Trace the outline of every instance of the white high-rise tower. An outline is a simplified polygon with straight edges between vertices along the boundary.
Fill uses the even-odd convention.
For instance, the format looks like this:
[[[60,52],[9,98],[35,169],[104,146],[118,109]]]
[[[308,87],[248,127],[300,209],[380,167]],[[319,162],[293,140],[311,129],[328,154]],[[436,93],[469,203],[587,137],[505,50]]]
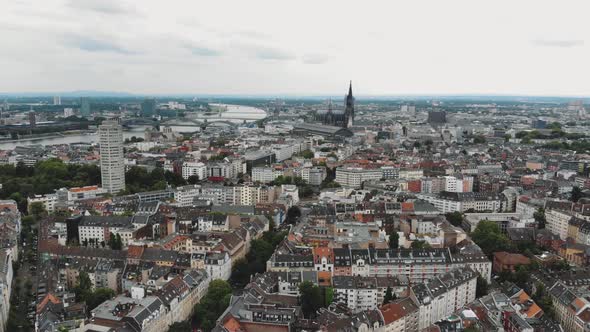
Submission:
[[[115,194],[125,189],[125,168],[123,156],[123,141],[122,126],[115,120],[105,120],[99,127],[98,131],[100,147],[100,158],[102,185],[109,193]]]

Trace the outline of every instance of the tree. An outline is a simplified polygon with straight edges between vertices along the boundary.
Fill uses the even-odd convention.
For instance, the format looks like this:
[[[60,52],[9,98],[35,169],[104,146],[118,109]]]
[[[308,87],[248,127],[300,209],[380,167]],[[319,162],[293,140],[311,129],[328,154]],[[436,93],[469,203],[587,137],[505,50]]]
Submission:
[[[299,207],[295,205],[290,207],[287,211],[285,222],[288,224],[296,224],[298,220],[301,216],[301,211]]]
[[[123,246],[122,241],[121,235],[120,234],[116,234],[116,238],[117,248],[116,250],[121,250]]]
[[[252,269],[251,269],[250,265],[247,260],[243,258],[236,261],[232,267],[231,282],[234,287],[242,287],[246,285],[250,281],[250,277],[253,273]]]
[[[553,306],[553,301],[551,300],[551,296],[547,293],[544,285],[539,282],[536,286],[536,292],[532,295],[532,299],[543,309],[545,315],[552,319],[555,319],[555,310]]]
[[[397,249],[399,246],[399,235],[394,229],[389,235],[389,247],[392,249]]]
[[[116,234],[110,233],[109,242],[109,246],[114,250],[121,250],[122,248],[122,240],[120,234]]]
[[[430,246],[426,241],[418,240],[412,242],[411,247],[413,249],[425,249],[430,248]]]
[[[509,249],[509,242],[507,237],[503,234],[502,234],[500,229],[496,222],[485,220],[479,222],[476,228],[471,235],[472,240],[480,247],[485,254],[489,256],[495,252],[500,251],[504,251]]]
[[[111,249],[114,249],[115,244],[116,240],[116,239],[115,235],[111,232],[109,236],[109,247],[110,245]]]
[[[299,187],[299,194],[300,196],[305,198],[307,197],[311,197],[313,194],[313,189],[308,185],[304,185]]]
[[[92,285],[88,273],[82,270],[79,274],[77,288],[81,291],[88,291],[90,290]]]
[[[192,184],[193,185],[198,183],[199,181],[199,177],[196,175],[192,175],[187,178],[187,180],[188,184]]]
[[[574,186],[572,190],[571,197],[571,198],[573,202],[578,202],[578,200],[582,197],[582,193],[580,188],[578,187],[580,186]]]
[[[86,303],[88,310],[92,310],[102,303],[108,300],[113,298],[116,294],[112,289],[108,288],[97,288],[94,292],[90,292],[86,294],[85,298],[83,299]]]
[[[321,184],[321,186],[320,186],[322,189],[327,188],[340,188],[341,186],[339,183],[332,180],[328,180],[327,177]]]
[[[516,271],[514,274],[514,280],[515,284],[522,288],[525,288],[529,279],[530,273],[530,272],[527,266],[523,265],[520,265],[516,267]]]
[[[543,208],[539,208],[533,215],[535,220],[537,224],[537,228],[540,229],[544,229],[545,227],[546,221],[545,212]]]
[[[325,287],[324,290],[324,307],[328,307],[333,301],[334,295],[334,289],[331,287]]]
[[[456,212],[446,213],[445,215],[446,219],[454,226],[461,226],[461,225],[463,221],[463,216],[461,212],[455,211]]]
[[[30,205],[30,211],[28,211],[36,217],[46,214],[46,210],[44,204],[41,202],[35,202]]]
[[[479,275],[477,279],[476,290],[476,297],[478,298],[487,295],[488,291],[488,284],[487,280],[480,276]]]
[[[389,285],[386,291],[386,293],[384,297],[383,304],[384,305],[391,302],[395,300],[395,294],[393,294],[393,290]]]
[[[266,271],[266,263],[273,253],[278,244],[282,241],[287,234],[287,232],[268,231],[263,233],[263,235],[260,239],[252,240],[250,250],[247,254],[245,259],[237,260],[232,268],[231,283],[234,287],[243,287],[250,282],[250,276],[259,273]]]
[[[164,176],[167,183],[174,187],[182,186],[187,184],[187,181],[179,174],[169,171],[165,171]]]
[[[231,287],[226,281],[217,279],[210,282],[210,284],[206,294],[195,307],[194,322],[204,331],[210,331],[215,327],[215,323],[217,319],[225,310],[229,304],[232,292]]]
[[[547,129],[556,130],[560,130],[562,129],[562,125],[560,123],[556,122],[552,122],[546,126]]]
[[[300,283],[299,290],[300,296],[299,300],[304,317],[309,318],[315,318],[317,310],[321,307],[322,299],[319,287],[314,285],[311,281],[305,281]]]
[[[173,324],[169,326],[168,332],[192,332],[192,330],[191,325],[189,321],[185,321],[183,322],[176,322]]]
[[[309,150],[304,150],[306,151],[301,152],[301,156],[306,159],[310,159],[314,158],[314,154],[313,152]]]
[[[476,136],[475,136],[473,141],[475,145],[476,144],[482,144],[486,143],[486,138],[484,136],[480,135]]]

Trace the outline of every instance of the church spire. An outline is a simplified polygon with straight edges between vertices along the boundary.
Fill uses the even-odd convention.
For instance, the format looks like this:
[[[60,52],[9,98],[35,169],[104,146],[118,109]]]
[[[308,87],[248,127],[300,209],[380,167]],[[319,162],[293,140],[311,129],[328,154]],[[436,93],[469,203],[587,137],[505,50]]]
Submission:
[[[354,116],[354,98],[352,92],[352,81],[350,81],[348,95],[346,96],[344,104],[345,104],[345,121],[342,127],[349,128],[353,126]]]

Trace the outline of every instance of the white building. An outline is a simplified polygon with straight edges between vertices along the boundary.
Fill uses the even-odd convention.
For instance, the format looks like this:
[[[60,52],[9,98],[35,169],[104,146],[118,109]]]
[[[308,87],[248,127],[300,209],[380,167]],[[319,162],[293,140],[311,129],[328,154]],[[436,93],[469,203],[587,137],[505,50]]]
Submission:
[[[421,169],[400,169],[399,172],[399,179],[408,180],[412,180],[419,179],[423,177],[423,170]]]
[[[498,195],[494,193],[476,192],[452,193],[450,192],[443,195],[419,194],[417,196],[418,198],[423,199],[431,203],[442,213],[457,212],[464,212],[471,210],[478,212],[490,211],[495,212],[499,212],[503,210],[502,201]]]
[[[197,176],[199,180],[204,180],[207,176],[207,167],[204,163],[200,162],[184,162],[182,166],[182,178],[187,179],[192,176]]]
[[[287,144],[276,144],[278,145],[273,145],[271,148],[272,152],[274,152],[276,157],[276,161],[279,162],[286,160],[292,157],[294,148],[293,145]]]
[[[34,203],[41,203],[45,209],[48,213],[53,213],[55,210],[55,204],[57,203],[58,199],[58,198],[57,194],[48,194],[44,195],[36,195],[32,197],[28,197],[27,200],[27,205],[29,213],[31,212],[31,205]]]
[[[379,291],[376,282],[376,278],[354,276],[333,276],[332,286],[334,290],[334,301],[345,305],[355,313],[367,310],[375,309],[378,305],[377,300]]]
[[[122,127],[116,120],[106,120],[99,126],[98,130],[100,149],[100,159],[102,186],[110,193],[116,194],[125,189],[125,167],[123,155],[123,142]]]
[[[546,224],[546,228],[551,232],[559,236],[561,240],[566,240],[568,235],[568,228],[570,219],[572,219],[572,215],[562,211],[551,209],[545,210]]]
[[[211,280],[220,279],[225,280],[229,280],[231,273],[231,258],[227,252],[207,252],[205,259],[205,268],[207,272],[211,277]]]
[[[462,307],[476,299],[476,288],[478,273],[468,268],[464,269],[457,269],[435,278],[424,284],[416,284],[411,287],[411,297],[415,302],[419,304],[419,330],[423,330],[441,319],[448,317]]]
[[[310,168],[306,167],[301,170],[301,175],[302,179],[306,181],[309,184],[315,186],[320,186],[325,179],[326,179],[327,175],[325,167],[314,167]]]
[[[252,167],[252,181],[255,182],[265,183],[269,183],[273,181],[280,176],[285,175],[282,169],[271,167]]]
[[[67,193],[68,197],[68,201],[73,201],[85,199],[95,198],[106,193],[105,189],[98,186],[87,186],[83,187],[76,187],[68,189]]]
[[[541,205],[535,204],[535,201],[524,195],[517,198],[516,203],[516,212],[524,217],[528,218],[532,218],[534,217],[534,213],[537,212],[540,207],[544,207]]]
[[[382,168],[381,166],[382,176],[385,179],[395,179],[399,178],[399,170],[401,170],[397,167],[391,166],[383,166]]]
[[[337,168],[335,181],[344,187],[355,188],[360,188],[364,181],[379,180],[383,177],[381,169],[369,169],[346,167],[341,167]]]
[[[69,117],[74,116],[74,109],[72,108],[64,108],[63,115],[65,118]]]
[[[466,177],[462,179],[452,176],[445,176],[445,191],[452,192],[469,192],[473,191],[473,177]]]
[[[107,217],[99,216],[82,216],[78,224],[78,233],[80,245],[86,245],[92,247],[101,247],[103,243],[107,246],[111,233],[115,235],[120,234],[124,246],[126,246],[133,237],[133,226],[131,217],[117,217],[111,216]]]
[[[297,204],[299,201],[299,196],[298,187],[295,185],[281,185],[281,196],[291,197],[293,204]]]
[[[188,185],[186,186],[177,187],[174,191],[174,199],[177,206],[185,207],[192,206],[194,201],[201,193],[201,185]]]

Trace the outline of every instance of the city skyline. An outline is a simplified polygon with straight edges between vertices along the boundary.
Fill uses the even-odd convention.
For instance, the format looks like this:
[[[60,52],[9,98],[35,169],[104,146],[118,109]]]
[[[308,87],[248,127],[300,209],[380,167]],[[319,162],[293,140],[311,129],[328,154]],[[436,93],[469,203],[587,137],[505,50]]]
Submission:
[[[189,2],[177,2],[174,6],[148,1],[142,3],[86,0],[80,1],[56,1],[41,4],[22,1],[7,4],[6,15],[0,18],[0,30],[4,35],[4,51],[0,58],[5,79],[0,85],[0,93],[94,90],[99,91],[119,91],[142,95],[182,94],[215,95],[341,95],[342,85],[352,78],[357,96],[457,95],[590,96],[590,89],[582,80],[590,71],[585,61],[590,53],[587,41],[590,28],[584,14],[587,4],[579,0],[558,5],[537,1],[472,3],[468,1],[405,3],[376,2],[367,7],[357,4],[342,5],[336,2],[279,4],[261,1],[250,3],[209,3],[205,6]]]

